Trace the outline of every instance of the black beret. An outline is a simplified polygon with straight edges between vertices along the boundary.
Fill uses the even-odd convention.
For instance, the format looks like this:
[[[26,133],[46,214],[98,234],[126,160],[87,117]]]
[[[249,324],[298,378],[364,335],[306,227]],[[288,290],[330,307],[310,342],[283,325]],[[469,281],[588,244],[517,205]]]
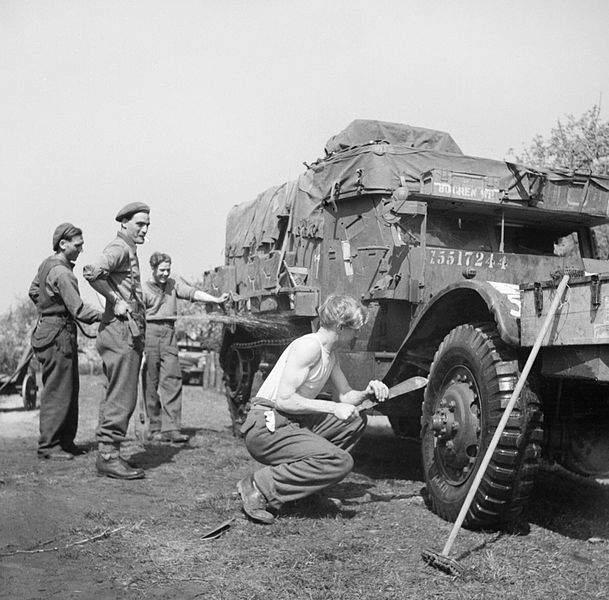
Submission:
[[[53,234],[53,250],[57,251],[59,247],[59,242],[63,239],[70,239],[75,236],[82,234],[82,230],[76,227],[72,224],[68,222],[61,224],[57,226]]]
[[[150,213],[150,207],[146,204],[142,202],[131,202],[122,208],[117,214],[115,218],[116,221],[120,222],[124,219],[129,219],[135,214],[141,212]]]

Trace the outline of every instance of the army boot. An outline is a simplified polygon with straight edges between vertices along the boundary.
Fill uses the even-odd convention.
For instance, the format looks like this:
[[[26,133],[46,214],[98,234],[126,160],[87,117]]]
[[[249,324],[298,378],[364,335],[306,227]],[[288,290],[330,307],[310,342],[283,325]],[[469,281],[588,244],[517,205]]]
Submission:
[[[112,478],[128,480],[145,478],[145,474],[143,469],[133,467],[126,461],[117,455],[98,452],[96,462],[97,476],[104,476]]]

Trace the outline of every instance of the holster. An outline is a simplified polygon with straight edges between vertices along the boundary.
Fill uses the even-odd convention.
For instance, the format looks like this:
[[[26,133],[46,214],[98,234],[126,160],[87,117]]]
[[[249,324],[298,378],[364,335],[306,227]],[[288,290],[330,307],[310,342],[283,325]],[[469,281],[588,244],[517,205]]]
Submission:
[[[127,319],[128,325],[131,335],[134,337],[144,336],[145,332],[145,314],[140,304],[134,300],[128,301],[129,310],[128,308]]]

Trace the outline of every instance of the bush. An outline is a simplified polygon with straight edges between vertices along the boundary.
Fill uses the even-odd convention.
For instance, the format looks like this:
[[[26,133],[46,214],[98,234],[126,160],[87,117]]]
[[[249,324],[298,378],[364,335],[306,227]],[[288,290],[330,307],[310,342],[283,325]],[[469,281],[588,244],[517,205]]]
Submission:
[[[578,118],[568,115],[557,123],[548,136],[536,135],[531,142],[518,153],[512,148],[508,153],[515,161],[536,168],[565,169],[569,171],[578,171],[609,175],[609,121],[601,120],[601,106],[595,104]],[[593,228],[597,244],[598,254],[597,258],[605,260],[609,259],[609,225],[601,225]]]
[[[203,306],[194,304],[188,307],[188,312],[179,309],[180,317],[177,322],[176,327],[176,333],[179,340],[186,338],[201,345],[201,349],[208,350],[219,351],[222,343],[223,329],[223,324],[213,321],[205,310]]]
[[[29,347],[31,333],[37,320],[37,310],[29,298],[19,298],[9,310],[0,316],[0,373],[10,376],[15,370],[24,352]]]
[[[29,298],[19,298],[14,305],[5,313],[0,316],[0,374],[11,375],[16,369],[23,354],[30,345],[31,334],[38,318],[37,310]],[[102,366],[101,359],[95,347],[95,339],[86,338],[79,329],[78,333],[79,359],[79,372],[89,374],[98,374],[102,372]],[[97,326],[86,326],[88,335],[94,335],[97,330]],[[34,368],[40,368],[35,358],[31,363]]]
[[[202,350],[219,351],[221,347],[224,327],[223,323],[214,320],[213,313],[217,313],[221,310],[213,305],[206,305],[205,303],[193,302],[189,302],[185,300],[178,300],[178,313],[179,317],[176,326],[176,333],[179,340],[186,338],[200,345]],[[199,289],[203,289],[202,281],[198,281],[193,282],[185,282]]]

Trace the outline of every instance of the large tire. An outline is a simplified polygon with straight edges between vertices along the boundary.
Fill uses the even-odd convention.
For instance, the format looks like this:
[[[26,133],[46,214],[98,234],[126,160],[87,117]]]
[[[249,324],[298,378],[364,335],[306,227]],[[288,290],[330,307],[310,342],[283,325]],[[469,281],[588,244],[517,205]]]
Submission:
[[[456,519],[476,473],[518,380],[519,370],[514,351],[501,340],[493,323],[461,325],[452,330],[444,339],[434,357],[425,394],[422,421],[422,454],[426,481],[428,506],[439,516],[449,521]],[[537,397],[526,385],[514,408],[465,519],[465,526],[474,529],[504,527],[517,521],[526,505],[538,465],[543,435],[541,426],[542,418]]]

